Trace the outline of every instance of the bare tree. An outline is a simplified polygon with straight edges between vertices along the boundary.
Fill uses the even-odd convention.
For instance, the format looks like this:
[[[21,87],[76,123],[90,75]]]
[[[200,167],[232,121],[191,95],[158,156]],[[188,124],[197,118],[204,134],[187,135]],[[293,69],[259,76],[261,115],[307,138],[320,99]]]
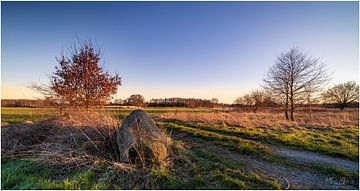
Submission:
[[[64,106],[65,102],[60,95],[59,95],[52,89],[51,84],[41,83],[40,82],[38,83],[33,82],[27,87],[33,90],[43,96],[42,98],[40,97],[37,99],[41,99],[45,101],[48,105],[57,106]]]
[[[334,86],[322,93],[322,97],[325,102],[327,103],[336,104],[339,108],[343,109],[348,106],[348,104],[356,102],[359,102],[359,85],[354,81],[347,81],[349,82],[342,83]]]
[[[251,98],[250,94],[246,94],[242,96],[237,98],[234,102],[234,104],[244,105],[248,106],[252,106],[254,104],[254,100]]]
[[[138,106],[136,107],[144,106],[145,102],[145,100],[143,96],[139,94],[133,94],[135,95],[131,95],[127,100],[127,101],[129,105]]]
[[[56,98],[63,101],[70,106],[85,107],[96,105],[104,105],[117,90],[118,86],[121,85],[121,78],[117,75],[111,76],[108,72],[104,71],[100,65],[100,49],[95,48],[92,42],[88,41],[84,42],[79,42],[79,45],[73,45],[69,51],[69,55],[63,55],[59,58],[57,60],[60,66],[54,68],[57,70],[50,76],[51,84],[48,86],[32,86],[36,89],[49,97]]]
[[[310,57],[305,54],[301,52],[296,48],[292,48],[289,52],[281,54],[276,60],[275,64],[270,68],[264,81],[264,88],[272,94],[279,99],[279,100],[283,105],[286,119],[289,119],[289,115],[288,113],[290,110],[290,119],[294,120],[294,115],[295,104],[300,100],[304,98],[307,94],[319,91],[321,87],[329,78],[325,65],[320,63],[318,59]]]
[[[249,106],[253,107],[257,109],[262,107],[266,107],[275,106],[276,104],[275,102],[267,92],[262,90],[255,90],[238,98],[234,101],[234,104]]]

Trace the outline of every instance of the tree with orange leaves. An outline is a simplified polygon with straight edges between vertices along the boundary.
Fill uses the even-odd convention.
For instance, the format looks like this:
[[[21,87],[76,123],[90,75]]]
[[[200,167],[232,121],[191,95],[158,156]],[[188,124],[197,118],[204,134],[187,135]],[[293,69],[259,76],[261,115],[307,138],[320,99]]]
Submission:
[[[95,48],[92,42],[88,41],[84,42],[80,42],[78,46],[73,46],[70,50],[70,55],[68,56],[62,55],[61,58],[56,58],[60,66],[55,68],[56,70],[50,78],[51,82],[50,88],[54,93],[54,95],[70,106],[80,107],[84,107],[88,108],[90,106],[103,105],[110,99],[112,95],[116,93],[117,89],[121,84],[121,77],[117,74],[112,76],[106,71],[104,71],[100,65],[100,49]]]

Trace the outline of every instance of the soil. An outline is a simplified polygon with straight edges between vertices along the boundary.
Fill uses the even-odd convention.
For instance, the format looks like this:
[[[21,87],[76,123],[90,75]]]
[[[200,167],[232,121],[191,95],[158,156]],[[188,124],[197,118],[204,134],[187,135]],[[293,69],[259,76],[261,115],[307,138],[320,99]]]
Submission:
[[[333,166],[338,168],[342,168],[348,170],[346,171],[355,172],[359,172],[359,163],[354,161],[350,161],[345,159],[338,158],[307,151],[297,150],[282,146],[269,145],[274,151],[277,155],[286,157],[287,158],[296,162],[307,163],[309,163]]]
[[[314,170],[307,170],[295,168],[262,160],[252,156],[240,154],[223,147],[204,141],[197,139],[195,142],[205,149],[218,155],[237,161],[241,162],[246,170],[258,172],[274,180],[277,180],[283,187],[283,189],[327,189],[331,190],[336,189],[344,189],[357,190],[358,186],[351,185],[345,180],[337,180],[333,177]],[[311,163],[331,165],[348,169],[351,171],[358,171],[358,165],[354,162],[323,155],[311,152],[294,150],[289,148],[271,145],[277,155],[283,156],[298,163]],[[182,133],[176,136],[182,140],[190,143],[194,143],[194,139],[191,139],[190,136],[184,135],[187,133]]]

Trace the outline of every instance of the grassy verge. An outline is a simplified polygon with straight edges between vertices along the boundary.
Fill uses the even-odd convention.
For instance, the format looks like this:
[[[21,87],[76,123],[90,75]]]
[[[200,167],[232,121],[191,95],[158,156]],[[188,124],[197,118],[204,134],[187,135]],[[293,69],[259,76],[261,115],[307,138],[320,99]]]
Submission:
[[[238,137],[232,136],[228,136],[212,132],[207,131],[186,126],[173,123],[166,123],[158,122],[157,124],[171,130],[175,129],[182,132],[190,133],[192,136],[199,137],[205,140],[210,141],[218,145],[222,146],[227,147],[231,150],[237,151],[238,153],[243,154],[247,154],[254,155],[258,156],[266,154],[271,154],[272,152],[270,148],[264,145],[259,144],[253,141],[246,140]]]
[[[217,145],[229,148],[231,150],[241,154],[253,155],[261,159],[271,162],[286,166],[291,168],[295,168],[305,170],[315,170],[320,173],[330,176],[334,179],[340,181],[345,182],[352,185],[358,186],[358,173],[349,172],[343,169],[335,167],[321,165],[319,164],[299,163],[292,161],[290,161],[284,157],[278,156],[271,152],[271,149],[263,145],[236,137],[217,133],[212,131],[206,131],[206,130],[167,122],[169,123],[158,122],[159,125],[165,127],[171,132],[176,133],[184,132],[188,134],[194,138],[199,138],[205,141],[213,143]]]
[[[210,124],[195,123],[171,120],[170,122],[176,124],[194,128],[197,129],[229,136],[234,136],[247,139],[258,140],[272,144],[280,144],[294,147],[306,150],[318,152],[332,156],[336,156],[353,160],[358,160],[358,150],[359,152],[358,143],[358,129],[317,130],[313,130],[289,128],[273,128],[267,129],[256,127],[249,128],[231,127],[224,125],[222,126]]]
[[[1,188],[4,189],[107,189],[109,186],[97,181],[93,170],[81,170],[73,171],[61,178],[57,174],[57,169],[54,167],[41,165],[37,163],[30,160],[8,160],[3,158],[1,162],[2,162],[1,174]]]
[[[65,174],[59,174],[55,166],[45,166],[30,160],[12,160],[2,159],[1,180],[1,188],[4,189],[145,189],[244,189],[280,189],[280,185],[274,181],[258,173],[244,171],[243,164],[225,158],[214,154],[210,152],[198,145],[192,144],[189,149],[182,148],[174,149],[176,158],[173,165],[169,168],[165,169],[143,169],[141,173],[118,174],[113,168],[108,172],[109,166],[71,171]]]
[[[243,164],[214,154],[199,145],[193,144],[189,150],[176,150],[176,156],[180,157],[175,166],[168,170],[152,170],[150,174],[156,185],[155,189],[280,189],[280,185],[274,181],[259,174],[244,171]]]

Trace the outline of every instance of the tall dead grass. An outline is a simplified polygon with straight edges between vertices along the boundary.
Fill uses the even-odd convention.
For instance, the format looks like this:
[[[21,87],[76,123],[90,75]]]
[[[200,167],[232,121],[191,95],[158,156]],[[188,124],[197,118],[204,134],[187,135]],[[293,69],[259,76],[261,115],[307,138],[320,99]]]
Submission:
[[[225,124],[229,126],[252,127],[295,127],[318,128],[327,128],[329,127],[334,128],[355,127],[359,126],[359,109],[351,109],[342,111],[331,109],[314,111],[310,113],[305,110],[302,110],[295,113],[295,121],[286,120],[283,113],[276,111],[246,112],[210,112],[206,113],[190,112],[165,113],[159,115],[160,119],[171,119],[194,122],[199,122],[220,124]]]
[[[119,121],[108,115],[92,112],[78,110],[69,112],[64,115],[52,118],[43,122],[13,126],[2,129],[2,153],[4,157],[17,158],[31,158],[47,164],[51,163],[52,165],[59,166],[59,168],[65,170],[78,169],[84,167],[92,168],[96,165],[102,162],[109,163],[117,167],[121,166],[125,169],[129,168],[126,164],[120,165],[116,163],[119,154],[116,142],[116,130],[119,126]]]
[[[108,113],[100,113],[92,111],[76,110],[68,110],[65,115],[57,116],[42,122],[26,124],[13,125],[1,129],[2,156],[7,158],[14,159],[31,159],[37,161],[41,164],[55,166],[57,167],[59,173],[66,173],[74,169],[92,169],[97,167],[101,164],[106,164],[109,171],[116,174],[118,178],[122,177],[131,173],[130,179],[136,177],[140,174],[144,173],[144,170],[134,168],[133,164],[120,162],[120,157],[118,145],[116,140],[117,136],[117,130],[120,126],[120,121],[114,116],[112,116]],[[173,163],[171,159],[160,161],[160,167],[167,167]],[[168,135],[161,131],[162,136],[166,138],[166,141],[170,143]],[[156,144],[154,142],[148,144]]]

